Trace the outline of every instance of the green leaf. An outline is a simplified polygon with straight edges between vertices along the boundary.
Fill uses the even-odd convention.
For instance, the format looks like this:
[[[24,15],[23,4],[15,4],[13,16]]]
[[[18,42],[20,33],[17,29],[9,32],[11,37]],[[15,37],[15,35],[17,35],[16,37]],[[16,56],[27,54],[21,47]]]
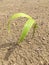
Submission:
[[[22,33],[19,40],[22,42],[28,33],[30,29],[32,26],[33,24],[34,26],[35,20],[31,19],[28,19],[24,25],[22,32]]]
[[[17,18],[22,17],[26,17],[28,19],[24,25],[23,30],[22,28],[22,33],[19,39],[19,42],[22,42],[28,33],[32,26],[36,23],[34,19],[31,19],[33,18],[28,15],[23,13],[17,13],[13,15],[12,15],[9,20],[8,23],[8,32],[10,32],[10,27],[11,21]]]
[[[10,17],[11,20],[21,17],[32,18],[28,15],[23,13],[16,13]]]
[[[29,19],[32,18],[28,15],[23,13],[15,13],[14,15],[10,16],[10,17],[8,21],[8,32],[9,34],[10,30],[11,21],[16,19],[17,18],[21,17],[25,17]]]

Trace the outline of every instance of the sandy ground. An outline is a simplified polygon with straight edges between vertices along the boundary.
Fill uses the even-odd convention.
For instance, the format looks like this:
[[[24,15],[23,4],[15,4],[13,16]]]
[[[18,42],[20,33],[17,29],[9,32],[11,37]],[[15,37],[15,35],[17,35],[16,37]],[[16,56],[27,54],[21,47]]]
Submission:
[[[49,0],[0,0],[0,65],[49,65]],[[38,28],[35,33],[34,37],[32,36],[33,28],[32,28],[26,38],[20,45],[21,46],[17,45],[17,42],[21,33],[22,28],[26,20],[26,18],[21,18],[20,20],[20,18],[16,20],[12,21],[11,26],[11,32],[9,35],[7,31],[7,26],[8,20],[11,15],[15,13],[19,13],[17,12],[22,12],[27,14],[33,17],[36,21],[38,25]],[[15,24],[16,24],[16,26],[12,25]]]

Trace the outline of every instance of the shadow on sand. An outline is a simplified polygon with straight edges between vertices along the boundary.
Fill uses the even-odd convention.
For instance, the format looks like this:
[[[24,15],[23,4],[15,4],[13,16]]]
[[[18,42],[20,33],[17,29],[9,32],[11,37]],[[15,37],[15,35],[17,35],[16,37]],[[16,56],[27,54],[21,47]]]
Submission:
[[[5,55],[4,60],[8,60],[9,58],[9,57],[15,49],[15,48],[20,47],[21,47],[18,43],[14,42],[10,42],[12,43],[7,43],[0,45],[0,49],[10,47],[7,49],[7,53]]]

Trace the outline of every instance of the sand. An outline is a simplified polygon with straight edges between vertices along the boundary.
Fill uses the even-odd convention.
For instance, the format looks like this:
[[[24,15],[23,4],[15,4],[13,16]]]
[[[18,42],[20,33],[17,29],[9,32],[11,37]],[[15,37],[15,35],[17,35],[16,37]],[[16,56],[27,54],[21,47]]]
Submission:
[[[0,65],[49,65],[49,0],[0,0]],[[36,20],[36,21],[38,25],[38,27],[36,31],[34,36],[32,36],[33,32],[33,28],[32,27],[28,34],[26,38],[24,40],[20,45],[17,44],[19,37],[20,37],[23,26],[26,21],[26,18],[19,18],[13,21],[12,20],[11,26],[11,30],[10,34],[8,33],[7,26],[8,20],[10,16],[16,13],[20,13],[21,12],[25,13],[29,15]]]

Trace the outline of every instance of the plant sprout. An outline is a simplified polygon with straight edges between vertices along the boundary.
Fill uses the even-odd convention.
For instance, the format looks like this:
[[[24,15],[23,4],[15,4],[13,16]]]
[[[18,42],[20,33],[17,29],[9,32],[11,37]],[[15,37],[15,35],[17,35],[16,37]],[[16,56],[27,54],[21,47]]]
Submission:
[[[22,42],[28,33],[32,26],[34,26],[34,30],[33,28],[34,33],[33,34],[35,33],[36,23],[34,19],[28,15],[23,13],[15,13],[15,14],[11,16],[8,22],[8,32],[10,32],[10,29],[11,21],[17,18],[22,17],[26,17],[28,19],[24,25],[23,30],[22,28],[22,33],[21,34],[18,42]]]

